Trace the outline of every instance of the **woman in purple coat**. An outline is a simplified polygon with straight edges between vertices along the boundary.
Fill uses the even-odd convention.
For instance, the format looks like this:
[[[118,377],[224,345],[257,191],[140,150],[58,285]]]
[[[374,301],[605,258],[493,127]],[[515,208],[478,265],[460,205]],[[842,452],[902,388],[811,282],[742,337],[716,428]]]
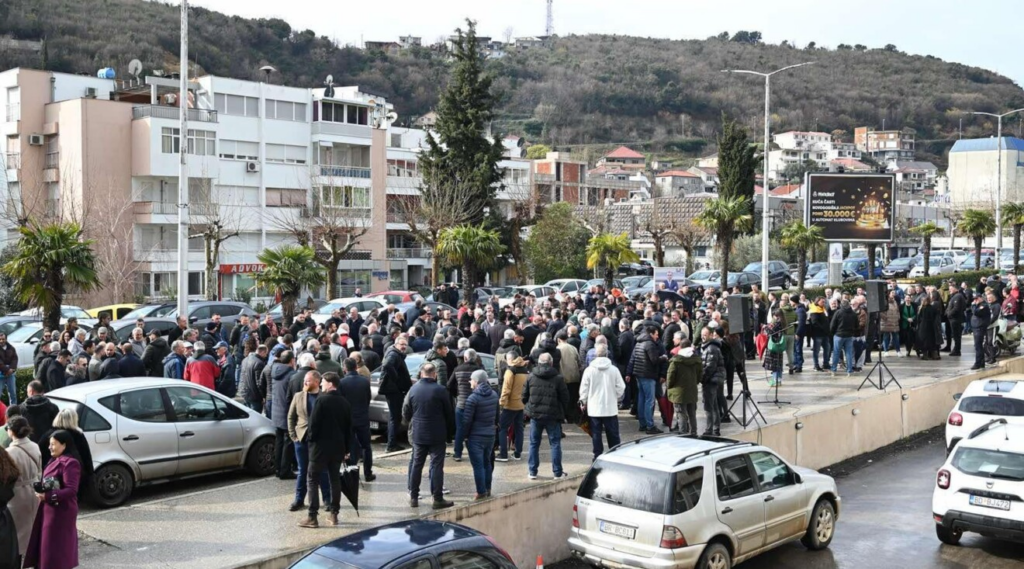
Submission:
[[[81,467],[71,434],[63,429],[51,434],[49,446],[52,458],[45,468],[43,478],[55,478],[59,483],[59,488],[42,494],[37,493],[40,505],[24,560],[24,568],[53,569],[70,569],[78,566],[78,540],[76,523],[78,511],[77,495],[81,474]]]

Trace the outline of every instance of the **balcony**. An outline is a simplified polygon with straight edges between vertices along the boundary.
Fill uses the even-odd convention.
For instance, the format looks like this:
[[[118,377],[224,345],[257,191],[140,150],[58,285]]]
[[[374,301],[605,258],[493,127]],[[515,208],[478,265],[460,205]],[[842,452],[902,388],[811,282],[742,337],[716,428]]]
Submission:
[[[154,118],[174,120],[180,120],[180,113],[178,107],[174,107],[158,105],[142,105],[133,107],[132,112],[132,118],[135,120],[146,118]],[[217,123],[218,119],[217,112],[213,110],[195,109],[188,109],[188,121],[193,122]]]
[[[133,202],[135,215],[172,215],[177,216],[179,209],[177,203],[158,202],[150,201]],[[203,202],[194,202],[189,204],[189,211],[190,215],[217,215],[219,206],[218,204]]]
[[[323,177],[338,178],[354,178],[371,179],[371,169],[368,167],[361,167],[341,165],[321,165],[319,168],[319,175]]]
[[[433,251],[429,248],[389,248],[387,251],[387,259],[428,259],[432,257]]]
[[[366,125],[340,123],[317,121],[312,124],[312,135],[324,135],[345,136],[361,138],[367,139],[368,144],[371,137],[371,128]]]
[[[386,183],[387,193],[399,195],[419,195],[422,182],[422,178],[417,176],[394,176],[388,175]]]

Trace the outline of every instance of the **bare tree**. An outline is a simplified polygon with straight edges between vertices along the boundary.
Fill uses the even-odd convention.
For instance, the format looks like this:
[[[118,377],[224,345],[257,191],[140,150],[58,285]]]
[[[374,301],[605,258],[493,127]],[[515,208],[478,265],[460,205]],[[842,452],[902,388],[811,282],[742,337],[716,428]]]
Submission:
[[[710,240],[710,235],[706,229],[696,223],[691,219],[675,219],[669,224],[671,237],[680,248],[682,248],[686,255],[685,260],[685,271],[688,276],[693,273],[694,254],[697,247],[708,244]]]
[[[105,182],[93,185],[88,189],[89,201],[84,204],[85,234],[95,242],[94,250],[97,273],[107,293],[109,303],[120,303],[129,302],[134,295],[135,282],[141,268],[134,242],[134,201],[125,199],[126,189],[118,187],[112,179]]]
[[[243,208],[234,206],[223,207],[218,203],[211,200],[210,187],[204,184],[197,188],[190,188],[189,201],[189,239],[203,239],[205,270],[206,294],[207,300],[217,300],[218,294],[217,271],[221,247],[224,242],[239,235]]]
[[[3,162],[0,176],[4,176],[5,193],[0,204],[0,225],[15,227],[25,227],[31,223],[42,224],[72,222],[83,223],[83,205],[76,198],[77,179],[70,163],[61,164],[59,154],[51,153],[24,157],[21,153],[9,151],[6,155],[0,153],[0,158]],[[7,179],[6,173],[8,168],[20,170],[17,183]]]
[[[653,198],[646,207],[646,215],[642,216],[642,220],[640,224],[641,235],[645,234],[652,242],[654,249],[655,262],[657,266],[665,266],[665,247],[672,234],[672,221],[669,215],[664,210],[664,199],[659,203],[659,199]]]
[[[503,32],[503,36],[505,44],[511,44],[514,36],[514,28],[511,26],[507,26]]]
[[[525,267],[527,262],[523,245],[522,230],[534,224],[540,212],[540,204],[539,197],[532,183],[504,183],[503,189],[507,196],[508,211],[504,212],[508,220],[507,229],[511,234],[509,254],[515,267]],[[524,280],[527,272],[523,271],[522,273],[517,273],[521,284]]]
[[[574,209],[574,213],[581,224],[590,232],[593,237],[611,231],[611,220],[612,214],[609,201],[606,200],[595,206],[579,206]]]

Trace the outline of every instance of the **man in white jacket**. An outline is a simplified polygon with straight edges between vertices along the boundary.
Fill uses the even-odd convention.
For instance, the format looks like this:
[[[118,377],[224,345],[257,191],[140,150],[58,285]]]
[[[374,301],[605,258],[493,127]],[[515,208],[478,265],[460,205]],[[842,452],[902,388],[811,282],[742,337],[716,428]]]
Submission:
[[[602,431],[606,432],[609,449],[620,443],[618,416],[618,404],[624,393],[626,387],[620,372],[608,357],[608,348],[606,344],[597,344],[595,348],[597,356],[584,372],[580,383],[579,400],[580,405],[585,408],[588,414],[593,446],[593,455],[595,460],[603,452]]]

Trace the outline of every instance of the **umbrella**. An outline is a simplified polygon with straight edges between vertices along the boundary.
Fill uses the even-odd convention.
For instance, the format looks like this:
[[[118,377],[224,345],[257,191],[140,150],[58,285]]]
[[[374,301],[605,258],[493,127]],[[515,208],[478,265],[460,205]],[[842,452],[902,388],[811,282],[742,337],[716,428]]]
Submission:
[[[357,513],[357,518],[359,515],[358,507],[359,489],[359,470],[358,466],[345,466],[340,473],[341,493],[346,497]]]

